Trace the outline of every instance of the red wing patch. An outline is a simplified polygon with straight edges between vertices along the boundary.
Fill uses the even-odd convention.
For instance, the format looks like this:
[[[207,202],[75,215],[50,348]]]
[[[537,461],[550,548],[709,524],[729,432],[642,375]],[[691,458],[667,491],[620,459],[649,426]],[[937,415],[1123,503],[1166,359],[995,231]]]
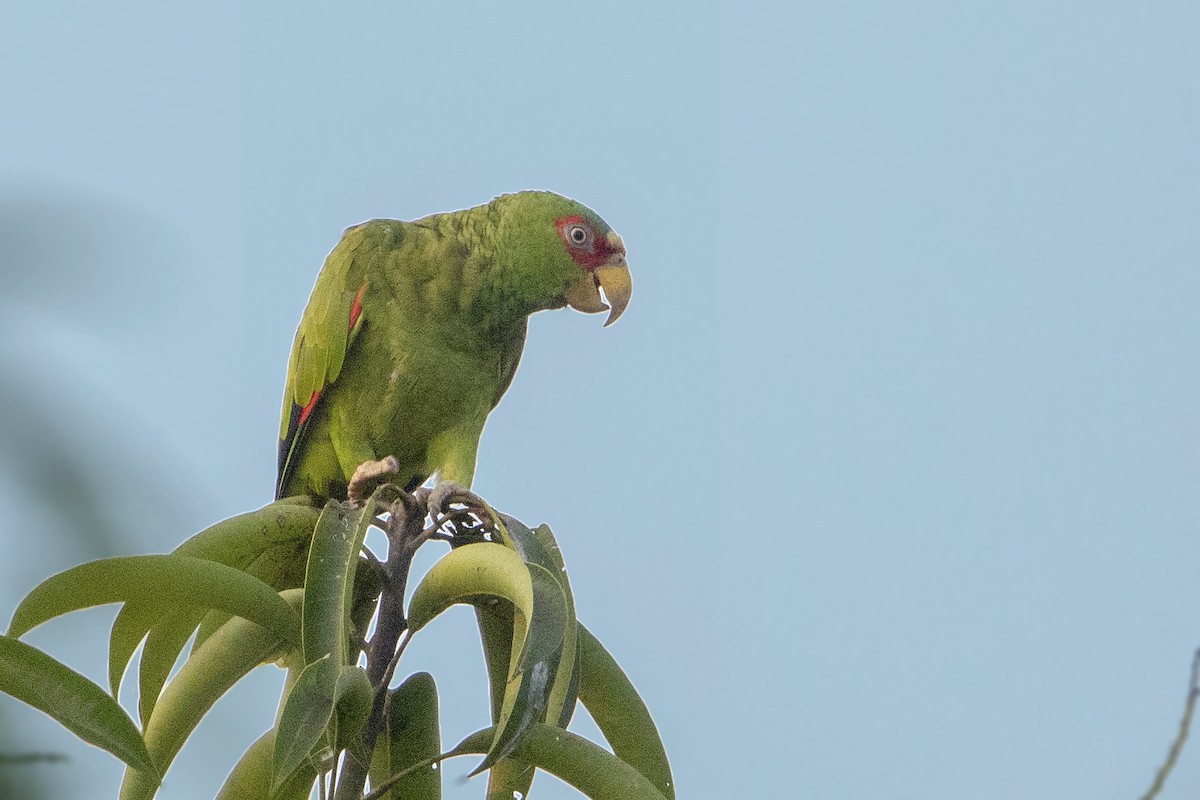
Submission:
[[[280,497],[285,483],[294,467],[307,422],[323,395],[326,387],[314,392],[305,406],[301,407],[293,402],[287,433],[279,442],[276,499]],[[349,338],[346,345],[348,350],[362,315],[362,302],[368,286],[364,283],[357,292],[352,305],[348,321]]]

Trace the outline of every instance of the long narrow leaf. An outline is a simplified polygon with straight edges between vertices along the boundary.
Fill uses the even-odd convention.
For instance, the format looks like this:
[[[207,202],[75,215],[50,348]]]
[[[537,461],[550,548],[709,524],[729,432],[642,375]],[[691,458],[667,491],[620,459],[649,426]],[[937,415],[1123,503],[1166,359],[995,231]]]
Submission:
[[[139,715],[144,726],[150,717],[162,689],[180,654],[205,613],[204,609],[199,609],[189,606],[183,606],[168,614],[153,627],[146,639],[139,666]]]
[[[576,706],[579,675],[578,637],[574,601],[560,549],[549,527],[544,525],[533,531],[512,516],[496,513],[507,535],[501,539],[516,551],[526,561],[543,567],[559,581],[566,603],[567,620],[561,654],[556,661],[555,676],[543,711],[533,721],[553,723],[566,729]],[[509,756],[492,765],[488,778],[487,800],[510,800],[514,797],[527,796],[534,777],[534,767]],[[493,724],[499,721],[508,685],[505,674],[491,667],[491,660],[503,652],[506,658],[511,646],[511,622],[508,630],[509,642],[503,642],[495,620],[480,614],[479,623],[486,657],[489,662],[489,678],[493,700]],[[515,695],[509,701],[516,703]]]
[[[360,507],[331,501],[321,514],[316,526],[309,554],[305,582],[303,649],[305,664],[312,664],[328,656],[338,665],[350,663],[348,634],[351,628],[355,575],[364,539],[377,513],[375,499],[370,499]]]
[[[567,621],[566,605],[561,586],[550,572],[535,564],[527,564],[532,582],[534,598],[533,617],[518,659],[512,668],[503,706],[496,727],[496,738],[485,758],[471,774],[477,774],[489,768],[512,751],[531,725],[544,719],[548,708],[549,697],[557,673]],[[514,651],[518,647],[514,638]]]
[[[0,690],[49,715],[81,739],[109,752],[129,765],[149,786],[157,786],[160,779],[154,761],[134,723],[116,701],[99,686],[42,651],[10,637],[0,635]]]
[[[293,772],[307,762],[309,754],[325,733],[332,717],[335,703],[334,691],[340,666],[329,656],[305,667],[286,698],[275,737],[271,785],[273,790],[292,776]]]
[[[563,780],[593,800],[669,800],[668,796],[663,794],[639,771],[593,742],[558,727],[535,722],[512,753],[516,757]],[[470,735],[451,751],[450,756],[482,753],[486,751],[495,735],[494,729],[488,728]]]
[[[261,627],[242,618],[234,618],[224,626],[190,657],[161,695],[145,728],[144,737],[148,751],[156,764],[165,772],[184,743],[213,704],[231,687],[248,673],[268,658],[279,653],[286,645],[281,639],[264,633]],[[127,770],[120,791],[120,800],[150,800],[156,787],[135,771]],[[284,601],[290,603],[289,608],[302,602],[302,590],[290,590],[283,594]]]
[[[502,546],[491,543],[475,543],[456,548],[438,560],[422,580],[411,597],[407,614],[410,630],[414,634],[449,607],[457,603],[489,603],[499,598],[512,603],[523,617],[522,640],[533,613],[533,588],[528,569],[516,553]]]
[[[579,698],[593,718],[616,755],[641,773],[669,800],[674,800],[674,787],[668,760],[656,727],[644,703],[620,666],[597,639],[580,622],[579,629],[582,665]]]
[[[302,767],[275,793],[271,794],[271,773],[276,730],[272,729],[263,734],[244,754],[224,782],[216,800],[300,800],[308,800],[316,776],[315,769]]]
[[[166,604],[172,606],[180,603],[221,609],[253,621],[289,642],[300,642],[300,622],[298,616],[271,587],[239,570],[213,561],[179,555],[148,555],[104,559],[87,563],[53,576],[32,590],[22,601],[14,613],[8,635],[17,637],[48,620],[74,610],[115,602],[135,602],[148,605]]]
[[[111,693],[114,698],[119,696],[120,685],[126,669],[136,649],[153,626],[163,619],[169,612],[159,605],[133,604],[126,603],[121,609],[114,621],[110,634],[109,657],[109,680]]]
[[[370,774],[373,787],[380,785],[390,776],[404,772],[414,765],[429,761],[441,752],[437,690],[434,678],[428,673],[422,672],[411,675],[399,686],[390,692],[387,706],[385,734],[377,740]],[[409,773],[390,788],[380,800],[440,800],[442,793],[441,769],[430,764]],[[512,800],[511,794],[506,800]]]
[[[306,542],[311,536],[320,512],[310,506],[277,501],[258,510],[223,520],[193,536],[175,549],[174,554],[203,558],[243,569],[259,554],[285,543]]]

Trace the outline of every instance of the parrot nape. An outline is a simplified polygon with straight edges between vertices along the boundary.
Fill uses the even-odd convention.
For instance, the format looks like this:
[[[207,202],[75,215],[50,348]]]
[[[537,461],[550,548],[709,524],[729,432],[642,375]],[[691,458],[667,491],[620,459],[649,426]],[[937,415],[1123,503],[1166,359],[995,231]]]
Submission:
[[[596,213],[574,201],[550,192],[528,191],[499,196],[483,206],[406,221],[377,219],[349,228],[324,263],[297,331],[288,368],[279,445],[276,498],[306,494],[320,500],[354,498],[357,481],[382,474],[411,491],[436,474],[440,485],[470,487],[484,421],[511,383],[523,349],[529,316],[539,310],[570,307],[589,314],[611,309],[605,326],[618,319],[630,299],[632,287],[623,241]]]

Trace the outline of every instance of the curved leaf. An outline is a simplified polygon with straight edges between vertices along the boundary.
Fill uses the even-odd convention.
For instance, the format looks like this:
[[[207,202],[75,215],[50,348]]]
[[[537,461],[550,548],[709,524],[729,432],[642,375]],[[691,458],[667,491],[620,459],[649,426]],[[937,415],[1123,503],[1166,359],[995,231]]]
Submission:
[[[495,729],[496,737],[486,757],[472,772],[472,776],[489,768],[512,751],[531,724],[544,720],[559,664],[567,621],[566,602],[560,585],[551,573],[538,564],[526,564],[532,581],[534,599],[533,614],[525,642],[518,644],[520,629],[514,632],[513,652],[520,650],[520,656],[511,667],[503,704]]]
[[[342,712],[338,719],[354,728],[343,732],[347,738],[358,737],[366,721],[374,694],[365,671],[357,667],[337,664],[329,656],[306,666],[292,687],[285,701],[278,726],[274,752],[272,786],[276,787],[293,777],[293,773],[308,760],[309,754],[330,728],[335,708]],[[336,731],[328,738],[331,745],[339,738]]]
[[[310,529],[308,538],[283,543],[272,547],[253,557],[248,564],[241,568],[249,575],[263,581],[278,592],[286,589],[301,588],[303,584],[311,534]],[[192,648],[194,652],[213,632],[230,619],[228,612],[214,610],[207,613],[201,622]]]
[[[49,715],[81,739],[111,753],[134,769],[148,785],[157,786],[160,777],[140,733],[124,710],[99,686],[42,651],[11,637],[0,636],[0,690]]]
[[[656,727],[644,703],[624,672],[599,641],[580,622],[579,631],[582,665],[579,698],[593,718],[616,755],[641,773],[669,800],[674,800],[674,787],[668,760]]]
[[[517,758],[554,775],[577,789],[592,800],[667,800],[665,796],[639,771],[593,742],[558,727],[535,722],[512,753]],[[451,751],[448,756],[484,753],[495,734],[494,728],[488,728],[470,735]]]
[[[261,627],[239,616],[226,624],[189,658],[161,695],[145,728],[144,737],[151,758],[165,771],[200,720],[217,700],[232,686],[253,669],[279,651],[286,644],[276,636],[265,635]],[[121,787],[120,800],[149,800],[154,794],[156,787],[135,771],[127,770]],[[281,596],[291,607],[302,602],[303,590],[289,590]]]
[[[545,524],[532,531],[515,518],[500,514],[514,544],[518,547],[523,559],[546,569],[559,583],[565,599],[567,619],[560,663],[571,666],[567,669],[559,669],[548,699],[546,719],[542,720],[565,728],[572,717],[577,697],[579,674],[575,666],[578,660],[578,637],[575,605],[564,562],[560,549],[550,528]]]
[[[517,554],[505,547],[492,543],[473,543],[456,548],[438,560],[424,577],[411,597],[407,616],[411,635],[415,633],[448,608],[457,603],[488,604],[496,598],[507,600],[529,621],[533,616],[533,586],[528,569]]]
[[[277,501],[256,511],[226,519],[191,537],[173,551],[174,555],[190,556],[218,562],[242,570],[266,583],[277,591],[302,585],[303,561],[319,512],[310,505],[299,505],[294,502]],[[117,697],[123,675],[136,648],[154,626],[169,615],[163,608],[127,602],[118,614],[110,634],[109,677],[112,694]],[[207,614],[193,650],[231,617],[228,612],[214,611]],[[163,659],[170,662],[158,680],[159,669],[151,669],[149,680],[143,655],[143,684],[155,685],[159,688],[178,656],[178,651],[169,656],[169,648],[163,647]],[[299,563],[298,577],[291,586],[279,578],[291,568],[293,572]]]
[[[14,613],[8,636],[17,637],[48,620],[72,611],[108,603],[125,602],[173,607],[180,603],[222,609],[255,622],[288,642],[300,642],[300,619],[271,587],[237,569],[210,560],[178,555],[146,555],[103,559],[83,564],[51,577],[32,590],[22,601]]]
[[[121,683],[126,669],[136,649],[145,638],[150,629],[167,615],[167,610],[158,605],[132,604],[126,603],[116,617],[110,632],[109,657],[109,680],[111,693],[114,698],[118,696]]]
[[[555,723],[565,729],[573,714],[577,699],[579,676],[579,656],[577,627],[573,597],[561,552],[550,528],[545,524],[532,531],[516,518],[497,512],[496,517],[507,534],[501,539],[527,562],[538,564],[554,575],[563,591],[568,619],[558,668],[547,699],[545,711],[535,721]],[[480,612],[477,616],[487,663],[493,701],[493,724],[499,719],[507,687],[506,670],[511,646],[511,614],[507,627]],[[489,776],[487,794],[488,800],[507,800],[519,796],[527,796],[534,777],[535,768],[510,756],[502,759],[492,766]],[[505,667],[497,670],[493,665],[494,661],[503,658]]]
[[[421,672],[410,676],[399,686],[390,692],[387,707],[385,733],[377,740],[370,774],[372,786],[382,785],[388,778],[434,758],[441,752],[437,690],[434,679],[429,673]],[[398,781],[382,796],[381,800],[441,800],[441,770],[430,763],[409,773]]]
[[[377,513],[377,502],[372,498],[359,507],[334,501],[328,502],[317,523],[309,553],[305,582],[303,651],[306,664],[312,664],[330,655],[337,665],[347,664],[351,661],[347,638],[351,628],[355,575],[365,536]]]
[[[316,775],[313,769],[299,768],[291,779],[275,793],[271,794],[271,773],[276,730],[272,729],[263,734],[243,755],[226,779],[215,800],[262,800],[269,797],[273,800],[308,800]]]
[[[205,609],[183,606],[169,613],[150,630],[144,645],[139,666],[139,713],[143,727],[149,719],[163,687],[180,654],[205,613]]]
[[[260,554],[284,544],[309,541],[321,512],[311,506],[277,501],[258,510],[226,519],[194,535],[175,549],[174,554],[191,556],[220,562],[243,570]]]

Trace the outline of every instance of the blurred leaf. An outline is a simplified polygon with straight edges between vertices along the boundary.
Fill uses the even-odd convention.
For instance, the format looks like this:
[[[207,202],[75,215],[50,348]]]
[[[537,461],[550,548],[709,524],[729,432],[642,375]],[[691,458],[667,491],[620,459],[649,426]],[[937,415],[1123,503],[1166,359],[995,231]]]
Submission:
[[[644,703],[620,666],[597,639],[580,622],[579,631],[582,665],[579,698],[593,718],[616,755],[641,773],[669,800],[674,800],[674,787],[668,760],[656,727]]]
[[[316,775],[315,770],[302,766],[276,793],[271,794],[271,779],[274,747],[276,731],[272,728],[252,744],[228,776],[215,800],[263,800],[270,797],[274,800],[308,800]]]
[[[371,770],[371,786],[379,786],[390,777],[437,756],[441,751],[437,689],[434,679],[429,673],[421,672],[410,676],[399,686],[391,691],[387,706],[385,734],[377,740]],[[441,770],[431,765],[412,771],[391,787],[381,800],[440,800],[442,793]]]
[[[178,555],[148,555],[104,559],[87,563],[53,576],[34,588],[22,601],[13,616],[8,635],[17,637],[48,620],[71,611],[113,602],[133,602],[171,607],[181,603],[222,609],[254,621],[290,643],[300,641],[300,621],[298,616],[270,587],[238,570],[216,562]]]
[[[305,663],[310,665],[329,655],[337,665],[351,663],[347,638],[351,627],[351,615],[354,605],[354,585],[359,556],[367,532],[378,513],[376,501],[371,497],[360,508],[334,501],[328,503],[318,519],[310,548],[305,580],[303,647]]]
[[[642,773],[593,742],[563,729],[542,723],[533,723],[513,752],[517,758],[554,775],[577,789],[592,800],[669,800]],[[451,751],[450,756],[485,753],[495,735],[494,728],[488,728],[470,735]]]
[[[49,715],[80,738],[115,755],[137,772],[148,785],[156,787],[160,779],[155,764],[139,732],[127,714],[102,688],[40,650],[10,637],[0,635],[0,690]]]
[[[287,645],[280,637],[265,634],[261,627],[239,616],[231,620],[190,656],[173,680],[169,682],[154,708],[144,732],[147,748],[156,764],[166,771],[183,744],[212,705],[232,686],[262,662],[278,654]],[[121,800],[150,800],[156,788],[134,771],[126,770],[120,793]],[[292,609],[303,603],[303,590],[284,591],[282,598]]]

